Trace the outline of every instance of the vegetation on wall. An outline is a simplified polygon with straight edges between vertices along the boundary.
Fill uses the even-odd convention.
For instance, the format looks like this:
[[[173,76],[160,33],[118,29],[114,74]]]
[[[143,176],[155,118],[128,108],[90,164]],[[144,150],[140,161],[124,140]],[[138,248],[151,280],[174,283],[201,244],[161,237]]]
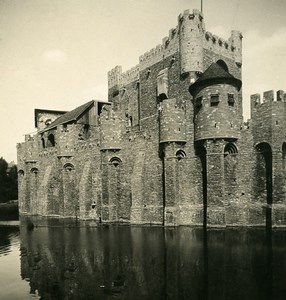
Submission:
[[[17,200],[18,198],[18,186],[17,171],[17,167],[15,164],[9,165],[6,161],[2,156],[0,159],[0,203],[7,202],[11,200]]]

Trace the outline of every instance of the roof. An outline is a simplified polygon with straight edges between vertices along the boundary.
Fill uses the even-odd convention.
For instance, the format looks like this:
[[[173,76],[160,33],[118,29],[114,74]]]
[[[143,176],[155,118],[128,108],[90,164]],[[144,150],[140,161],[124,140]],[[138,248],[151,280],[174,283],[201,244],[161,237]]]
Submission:
[[[189,87],[189,90],[192,95],[198,87],[206,84],[225,83],[229,83],[236,86],[239,90],[241,87],[241,80],[240,80],[236,78],[223,68],[223,67],[216,63],[212,63],[205,71],[196,81],[196,82]]]
[[[42,130],[39,132],[43,132],[51,129],[58,126],[59,125],[67,123],[74,121],[77,121],[84,113],[88,109],[94,104],[94,100],[92,100],[78,107],[73,110],[66,113],[58,118],[48,126],[46,127]]]

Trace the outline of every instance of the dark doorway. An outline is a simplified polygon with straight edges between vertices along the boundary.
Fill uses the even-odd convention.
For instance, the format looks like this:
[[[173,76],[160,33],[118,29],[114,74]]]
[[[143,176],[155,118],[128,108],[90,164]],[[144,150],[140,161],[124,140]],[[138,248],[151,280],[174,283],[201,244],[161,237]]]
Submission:
[[[55,138],[53,134],[49,134],[48,139],[47,147],[54,147],[55,145]]]
[[[206,150],[203,144],[202,143],[198,143],[195,148],[196,154],[200,159],[201,163],[202,179],[203,200],[203,225],[206,229],[207,223],[207,171],[206,154]]]

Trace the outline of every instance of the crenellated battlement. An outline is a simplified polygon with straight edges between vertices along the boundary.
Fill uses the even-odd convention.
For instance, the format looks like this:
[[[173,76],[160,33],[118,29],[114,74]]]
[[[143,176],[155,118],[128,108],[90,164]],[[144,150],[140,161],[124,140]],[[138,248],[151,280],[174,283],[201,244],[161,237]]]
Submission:
[[[139,79],[139,73],[140,69],[139,64],[124,72],[122,72],[122,66],[117,66],[110,71],[108,73],[108,87],[110,88],[114,86],[123,87],[121,86],[127,85],[127,84]]]
[[[35,135],[27,134],[25,136],[25,142],[34,142],[35,140],[36,135],[35,137]]]
[[[144,69],[160,61],[165,57],[169,56],[173,54],[179,50],[178,39],[178,27],[169,30],[169,34],[168,37],[164,37],[161,44],[158,45],[145,53],[139,57],[139,64],[124,72],[122,72],[122,66],[117,66],[108,72],[108,87],[110,88],[117,85],[122,86],[127,84],[138,79],[139,79],[139,72]]]
[[[271,90],[263,92],[263,96],[261,98],[261,94],[257,93],[250,96],[251,102],[255,104],[256,107],[258,104],[262,104],[271,102],[278,101],[286,102],[286,92],[285,94],[283,90],[279,90],[276,92],[276,96],[275,98],[274,91],[275,90]]]
[[[178,19],[178,23],[185,21],[183,20],[198,18],[201,22],[203,19],[203,14],[197,9],[193,9],[192,14],[189,9],[185,10],[184,11],[184,12],[180,14],[179,13]]]
[[[241,55],[241,45],[242,35],[240,31],[233,31],[235,30],[231,31],[231,36],[226,40],[208,31],[205,32],[204,39],[203,47],[206,49],[216,52],[218,52],[225,56],[230,58],[235,57],[236,64],[237,63],[242,63]]]
[[[179,39],[180,32],[184,23],[194,23],[193,27],[197,29],[197,23],[201,24],[200,27],[200,32],[205,30],[204,26],[203,17],[202,13],[198,10],[194,9],[191,14],[190,10],[186,10],[178,16],[178,25],[175,27],[170,29],[168,35],[162,39],[162,42],[139,57],[139,64],[132,68],[122,73],[122,66],[117,66],[108,72],[108,84],[109,88],[117,85],[122,86],[127,84],[139,78],[139,71],[143,70],[161,61],[165,58],[174,54],[180,50]]]
[[[110,88],[117,85],[120,85],[122,76],[122,66],[118,66],[120,65],[116,66],[108,72],[108,87]]]
[[[179,50],[178,39],[178,33],[179,35],[178,27],[174,28],[173,28],[169,31],[169,35],[165,37],[162,39],[162,43],[153,48],[145,53],[139,57],[139,62],[140,70],[143,70],[152,65],[160,61],[165,57],[167,57],[175,53]]]
[[[128,84],[129,83],[139,79],[139,73],[140,67],[139,69],[139,64],[135,66],[128,70],[123,73],[122,74],[121,81],[121,85],[123,86]]]
[[[264,106],[268,111],[270,103],[271,104],[276,103],[286,102],[286,92],[285,94],[283,90],[278,90],[276,93],[276,98],[275,95],[274,90],[264,91],[262,96],[261,98],[261,94],[257,93],[250,96],[251,108],[251,118],[253,118]],[[270,107],[273,108],[272,104]]]
[[[139,64],[123,73],[122,70],[122,66],[117,66],[108,72],[108,84],[109,88],[116,86],[121,87],[139,78],[139,72],[161,61],[167,57],[173,55],[177,52],[180,52],[181,66],[181,72],[184,73],[192,71],[203,72],[202,48],[219,53],[224,56],[235,60],[237,64],[241,65],[242,61],[241,53],[242,35],[240,31],[232,31],[230,38],[226,40],[208,31],[205,31],[205,26],[202,13],[199,10],[195,9],[191,12],[190,10],[186,10],[178,16],[178,25],[175,27],[170,29],[168,36],[164,37],[161,43],[139,57]]]

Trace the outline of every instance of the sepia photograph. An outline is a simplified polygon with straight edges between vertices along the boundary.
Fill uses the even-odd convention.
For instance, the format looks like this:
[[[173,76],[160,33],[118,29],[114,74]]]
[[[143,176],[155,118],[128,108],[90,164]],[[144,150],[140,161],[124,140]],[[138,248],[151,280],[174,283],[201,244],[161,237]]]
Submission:
[[[0,0],[0,69],[2,74],[0,82],[0,300],[87,300],[92,299],[173,300],[286,300],[286,25],[285,20],[286,0],[4,0]]]

